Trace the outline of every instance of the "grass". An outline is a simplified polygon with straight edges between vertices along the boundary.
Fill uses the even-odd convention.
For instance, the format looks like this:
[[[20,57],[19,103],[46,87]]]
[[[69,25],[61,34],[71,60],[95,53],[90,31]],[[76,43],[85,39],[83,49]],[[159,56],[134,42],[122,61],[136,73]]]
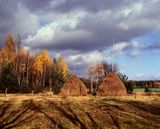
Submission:
[[[145,90],[145,88],[141,88],[137,87],[138,88],[134,88],[134,91],[139,92],[144,92]],[[160,88],[149,88],[150,91],[159,92],[160,92]]]
[[[149,96],[137,94],[137,99],[135,99],[134,95],[125,96],[119,97],[96,97],[91,96],[81,97],[66,97],[56,96],[49,93],[44,94],[8,94],[5,97],[4,94],[0,94],[0,128],[30,129],[81,129],[79,128],[86,129],[130,129],[135,129],[133,128],[141,129],[145,128],[146,129],[155,129],[160,128],[160,96]]]

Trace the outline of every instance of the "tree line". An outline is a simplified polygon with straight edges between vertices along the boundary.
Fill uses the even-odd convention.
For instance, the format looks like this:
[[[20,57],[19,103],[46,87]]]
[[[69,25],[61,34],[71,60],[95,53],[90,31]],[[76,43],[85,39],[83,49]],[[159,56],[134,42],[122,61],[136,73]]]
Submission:
[[[55,57],[51,58],[50,57],[47,50],[42,50],[36,54],[31,51],[21,47],[21,41],[20,36],[15,40],[12,35],[8,35],[5,41],[3,46],[0,50],[0,92],[4,92],[7,88],[8,92],[20,92],[27,93],[32,91],[36,92],[40,92],[44,90],[44,88],[48,87],[53,90],[54,93],[58,94],[63,84],[69,77],[70,76],[68,66],[62,56],[57,57],[56,59]],[[106,62],[101,62],[103,63],[94,64],[89,66],[87,71],[88,79],[81,78],[81,79],[85,84],[88,89],[90,89],[90,93],[97,89],[97,88],[101,83],[106,76],[111,72],[113,72],[117,73],[122,81],[126,87],[128,93],[132,93],[135,86],[140,86],[144,87],[146,86],[150,87],[154,87],[158,85],[160,86],[160,82],[158,81],[129,81],[127,76],[121,73],[119,73],[118,65],[116,64],[110,64]]]
[[[54,92],[58,92],[59,88],[57,87],[61,86],[68,77],[69,75],[68,65],[67,64],[64,60],[62,56],[60,56],[56,58],[51,59],[49,55],[47,50],[43,50],[35,54],[33,52],[21,47],[21,41],[19,35],[16,40],[14,39],[12,35],[8,35],[3,46],[0,51],[0,89],[2,93],[5,89],[6,89],[11,92],[29,92],[34,89],[34,92],[37,92],[43,88],[48,87],[53,87]]]
[[[140,81],[135,81],[136,85],[136,86],[144,88],[143,87],[153,88],[157,88],[160,87],[160,80],[142,80]]]
[[[8,92],[16,92],[27,93],[32,91],[36,92],[40,92],[44,90],[47,87],[52,88],[53,92],[57,94],[60,92],[60,88],[64,85],[63,84],[69,77],[70,76],[68,66],[62,56],[60,56],[57,58],[53,58],[51,59],[49,55],[47,50],[42,50],[36,54],[33,53],[33,52],[21,47],[21,40],[19,36],[16,40],[14,39],[12,35],[8,35],[2,48],[0,51],[0,92],[4,92],[7,88]],[[103,63],[94,64],[89,66],[87,74],[88,74],[88,80],[82,78],[81,80],[85,83],[87,88],[90,89],[91,94],[92,93],[94,89],[95,91],[99,85],[107,75],[111,72],[116,72],[120,77],[126,86],[127,84],[125,78],[118,73],[118,66],[115,64],[109,64],[105,62],[101,62]]]

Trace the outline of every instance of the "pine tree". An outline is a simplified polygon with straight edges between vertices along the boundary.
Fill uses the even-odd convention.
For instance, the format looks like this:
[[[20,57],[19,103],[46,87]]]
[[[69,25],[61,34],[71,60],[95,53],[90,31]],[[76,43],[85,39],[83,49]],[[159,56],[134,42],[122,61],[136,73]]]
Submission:
[[[54,75],[56,75],[54,81],[53,90],[55,94],[58,94],[60,92],[60,88],[62,87],[64,83],[68,78],[69,74],[67,73],[69,72],[67,63],[65,62],[62,56],[61,56],[57,59],[59,60],[55,60],[54,58],[53,65]]]

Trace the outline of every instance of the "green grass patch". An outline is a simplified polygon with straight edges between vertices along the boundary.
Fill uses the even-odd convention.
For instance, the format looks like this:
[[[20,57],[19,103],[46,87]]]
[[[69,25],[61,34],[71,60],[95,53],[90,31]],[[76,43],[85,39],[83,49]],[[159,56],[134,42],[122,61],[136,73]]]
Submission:
[[[139,92],[144,92],[145,90],[145,88],[142,88],[136,87],[135,86],[134,91]],[[160,92],[160,88],[149,88],[150,91],[159,92]]]

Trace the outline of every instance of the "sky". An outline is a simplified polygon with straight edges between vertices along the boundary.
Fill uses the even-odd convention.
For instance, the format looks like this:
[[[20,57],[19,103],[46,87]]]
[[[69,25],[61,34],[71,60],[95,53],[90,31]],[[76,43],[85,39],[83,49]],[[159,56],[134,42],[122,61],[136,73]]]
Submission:
[[[0,0],[0,46],[2,47],[8,34],[12,34],[15,38],[19,34],[21,38],[23,47],[33,51],[39,51],[43,49],[47,49],[51,57],[57,57],[62,54],[69,66],[71,73],[73,73],[74,63],[76,64],[76,74],[80,76],[87,77],[87,69],[89,65],[102,62],[115,63],[119,66],[119,71],[127,75],[130,79],[137,80],[160,79],[160,56],[159,58],[160,50],[160,16],[159,12],[160,4],[160,0],[94,0]],[[115,44],[113,46],[113,36]]]

